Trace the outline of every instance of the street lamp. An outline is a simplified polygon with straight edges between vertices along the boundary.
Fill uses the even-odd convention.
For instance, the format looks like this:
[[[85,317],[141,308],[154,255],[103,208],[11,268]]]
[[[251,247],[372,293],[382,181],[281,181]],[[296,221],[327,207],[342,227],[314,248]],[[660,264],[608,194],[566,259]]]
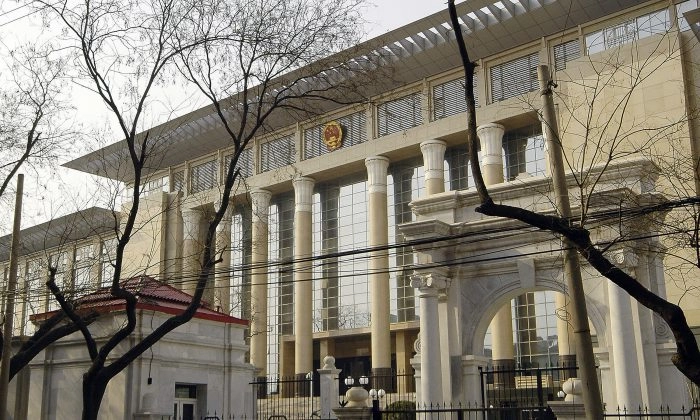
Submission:
[[[381,399],[385,397],[386,393],[384,389],[375,389],[373,388],[369,390],[369,395],[372,400],[372,408],[373,418],[379,418],[379,403]]]
[[[364,387],[365,386],[369,383],[369,381],[368,377],[363,375],[363,376],[360,377],[359,380],[360,385]]]
[[[344,382],[346,386],[351,387],[353,386],[355,381],[354,380],[351,376],[349,376],[345,378]]]

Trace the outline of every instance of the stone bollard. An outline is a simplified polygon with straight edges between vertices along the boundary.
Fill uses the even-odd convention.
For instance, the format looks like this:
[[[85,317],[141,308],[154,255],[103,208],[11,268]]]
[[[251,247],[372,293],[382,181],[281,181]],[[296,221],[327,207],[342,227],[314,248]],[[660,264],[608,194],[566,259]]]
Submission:
[[[338,420],[370,420],[371,416],[371,409],[367,404],[367,400],[369,396],[368,391],[361,387],[357,386],[348,389],[345,396],[346,405],[343,407],[334,408],[333,411]]]
[[[336,368],[335,363],[335,357],[328,355],[323,360],[323,367],[317,371],[319,373],[320,395],[320,416],[323,418],[327,418],[336,419],[332,411],[339,406],[338,398],[339,392],[339,384],[337,379],[341,370]]]
[[[582,396],[583,389],[581,380],[577,378],[568,378],[562,385],[562,389],[566,395],[564,401],[550,401],[548,404],[554,414],[558,420],[569,420],[585,418],[585,411]]]

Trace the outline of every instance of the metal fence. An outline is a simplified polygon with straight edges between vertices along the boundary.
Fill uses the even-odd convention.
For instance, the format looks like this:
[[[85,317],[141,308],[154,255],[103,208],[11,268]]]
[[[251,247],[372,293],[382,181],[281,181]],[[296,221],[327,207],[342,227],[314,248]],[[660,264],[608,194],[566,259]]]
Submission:
[[[648,419],[681,419],[696,420],[700,419],[700,401],[695,400],[691,408],[687,409],[683,407],[679,410],[673,410],[668,406],[657,409],[651,409],[647,407],[638,407],[630,409],[625,407],[621,408],[617,407],[613,412],[605,412],[604,417],[613,419],[617,418],[621,419],[625,418]]]
[[[368,390],[373,389],[377,390],[382,389],[385,393],[382,399],[382,405],[387,406],[395,403],[404,402],[410,402],[415,403],[416,399],[416,394],[414,372],[391,371],[384,374],[371,374],[367,377],[367,385],[364,387]],[[347,390],[352,386],[360,386],[360,378],[352,378],[350,385],[346,384],[346,380],[349,376],[338,376],[339,386],[339,398],[343,398]]]
[[[482,407],[511,409],[522,407],[546,407],[548,401],[563,401],[562,385],[567,379],[576,375],[576,367],[547,367],[543,368],[520,368],[504,370],[489,368],[484,369],[480,368]]]
[[[253,388],[253,395],[256,396],[257,419],[294,419],[317,418],[315,413],[318,408],[318,400],[312,396],[317,383],[310,377],[291,377],[285,378],[272,377],[250,383]]]

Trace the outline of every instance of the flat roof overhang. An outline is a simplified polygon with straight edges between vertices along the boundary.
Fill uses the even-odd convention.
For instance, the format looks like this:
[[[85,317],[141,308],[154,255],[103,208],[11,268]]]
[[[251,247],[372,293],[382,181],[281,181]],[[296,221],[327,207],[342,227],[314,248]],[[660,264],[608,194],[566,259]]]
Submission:
[[[471,0],[460,3],[457,7],[470,56],[474,61],[580,25],[640,4],[639,0],[500,0]],[[372,57],[379,61],[382,68],[390,71],[391,79],[385,83],[369,84],[361,94],[366,97],[378,95],[395,88],[460,66],[460,59],[454,41],[454,32],[450,24],[448,11],[444,10],[362,43],[351,49],[324,59],[331,63],[351,57]],[[229,146],[230,141],[211,105],[179,117],[148,130],[149,135],[159,137],[159,152],[153,154],[143,171],[143,176]],[[133,174],[124,142],[120,141],[63,164],[65,167],[126,182],[133,181]],[[266,128],[267,133],[299,122],[298,114],[280,112],[273,116]],[[325,113],[344,106],[334,103],[324,103],[320,110]],[[293,78],[310,70],[308,66],[290,73],[286,78]]]

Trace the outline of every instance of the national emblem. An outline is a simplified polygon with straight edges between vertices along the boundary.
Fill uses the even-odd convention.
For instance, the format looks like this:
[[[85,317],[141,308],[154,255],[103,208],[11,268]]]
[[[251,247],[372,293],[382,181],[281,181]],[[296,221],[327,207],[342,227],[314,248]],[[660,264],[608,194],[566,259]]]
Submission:
[[[333,151],[341,147],[343,138],[343,132],[342,128],[339,123],[335,121],[332,121],[325,124],[323,128],[322,137],[324,143],[327,147],[329,151]]]

